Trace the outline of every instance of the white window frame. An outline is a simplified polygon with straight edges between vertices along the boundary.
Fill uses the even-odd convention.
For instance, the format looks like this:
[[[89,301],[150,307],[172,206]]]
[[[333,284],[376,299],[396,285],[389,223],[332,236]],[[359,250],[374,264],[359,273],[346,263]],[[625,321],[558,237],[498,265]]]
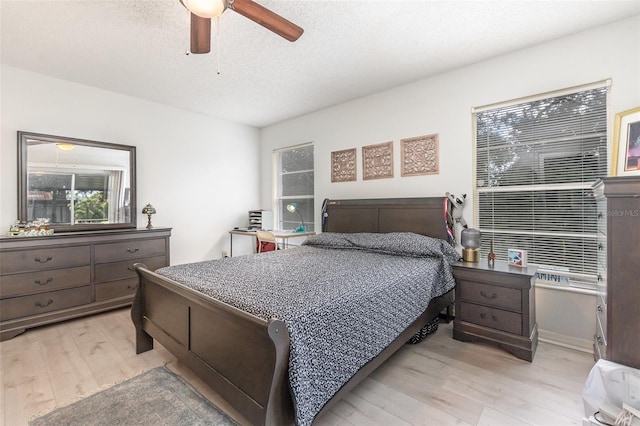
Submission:
[[[478,151],[477,130],[477,114],[485,111],[494,110],[550,98],[559,97],[588,90],[606,88],[606,124],[607,156],[610,143],[610,96],[609,89],[611,85],[610,79],[594,83],[541,94],[493,104],[480,107],[472,108],[473,138],[473,168],[474,226],[479,229],[480,217],[480,193],[490,193],[539,190],[546,191],[557,189],[578,189],[590,192],[593,182],[581,182],[558,184],[528,185],[497,187],[485,187],[478,185],[477,160]],[[562,267],[540,265],[538,271],[536,285],[546,287],[559,288],[564,290],[591,293],[595,290],[596,275],[565,272]],[[540,155],[540,162],[545,158],[558,157],[574,155],[579,152],[569,151],[562,152],[558,151]],[[594,241],[594,247],[597,243],[597,235],[594,231],[593,235],[582,233],[585,238],[592,236]],[[532,232],[530,234],[544,236],[545,232]],[[485,258],[488,248],[484,246],[482,251]],[[549,237],[561,235],[550,233]],[[500,233],[509,233],[509,231],[501,230]],[[518,231],[521,236],[527,232]],[[611,170],[607,165],[606,170]]]
[[[315,200],[315,184],[313,190],[314,194],[297,196],[282,196],[281,171],[282,167],[280,162],[281,154],[287,151],[308,147],[312,147],[314,150],[314,157],[315,155],[315,148],[313,142],[308,142],[301,144],[275,149],[273,150],[272,157],[272,176],[273,180],[272,184],[273,192],[272,197],[272,202],[274,217],[274,227],[279,229],[282,228],[283,217],[280,207],[280,201],[305,199]],[[306,226],[310,224],[314,226],[310,230],[315,229],[315,211],[311,212],[313,220],[308,223],[305,221]],[[314,175],[316,170],[303,170],[306,171],[314,171]],[[315,159],[314,161],[314,168],[315,166]]]

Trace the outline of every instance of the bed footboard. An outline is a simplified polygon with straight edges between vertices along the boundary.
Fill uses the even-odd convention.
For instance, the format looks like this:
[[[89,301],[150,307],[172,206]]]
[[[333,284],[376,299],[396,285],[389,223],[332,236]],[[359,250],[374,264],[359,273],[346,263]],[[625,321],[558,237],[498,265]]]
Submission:
[[[266,321],[219,301],[212,299],[148,270],[143,264],[135,264],[140,280],[131,313],[136,330],[136,353],[152,350],[154,338],[255,425],[274,424],[292,424],[294,420],[287,375],[289,351],[289,333],[284,323],[277,319]]]

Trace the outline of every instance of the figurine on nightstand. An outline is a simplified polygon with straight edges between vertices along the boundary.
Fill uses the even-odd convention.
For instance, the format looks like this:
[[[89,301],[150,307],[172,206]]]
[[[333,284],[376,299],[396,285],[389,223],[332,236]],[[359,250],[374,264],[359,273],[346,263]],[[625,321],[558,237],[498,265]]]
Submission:
[[[494,267],[495,263],[496,256],[494,252],[493,241],[493,239],[491,239],[490,244],[490,251],[489,251],[487,259],[488,259],[488,266],[492,268]]]

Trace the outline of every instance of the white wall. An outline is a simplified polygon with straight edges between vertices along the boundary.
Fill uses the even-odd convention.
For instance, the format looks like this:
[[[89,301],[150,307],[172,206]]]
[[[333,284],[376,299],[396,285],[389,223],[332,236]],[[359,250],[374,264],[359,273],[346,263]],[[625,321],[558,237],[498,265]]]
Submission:
[[[620,22],[533,47],[360,99],[267,127],[261,130],[262,205],[270,205],[272,196],[271,156],[274,149],[311,141],[315,142],[315,202],[318,207],[324,198],[368,198],[423,196],[442,196],[446,191],[472,194],[472,125],[471,108],[611,78],[612,82],[610,110],[614,113],[640,105],[640,15]],[[595,316],[591,310],[595,303],[592,296],[538,288],[538,326],[551,334],[570,336],[573,343],[587,345],[593,334]],[[438,132],[440,144],[440,174],[400,178],[400,139]],[[394,140],[394,179],[362,181],[361,146]],[[358,177],[356,182],[330,183],[330,152],[350,148],[358,148]],[[473,223],[471,199],[464,213],[467,223]],[[316,210],[316,223],[321,218]],[[566,309],[555,309],[559,304]]]
[[[17,130],[125,144],[136,146],[137,155],[138,227],[146,227],[146,217],[139,212],[147,202],[152,203],[158,212],[151,220],[156,227],[172,227],[171,263],[176,264],[220,257],[222,250],[228,250],[229,241],[228,230],[236,226],[246,226],[248,210],[259,208],[259,135],[257,129],[62,80],[52,78],[3,65],[1,79],[1,102],[2,112],[0,136],[0,228],[3,234],[17,217]]]

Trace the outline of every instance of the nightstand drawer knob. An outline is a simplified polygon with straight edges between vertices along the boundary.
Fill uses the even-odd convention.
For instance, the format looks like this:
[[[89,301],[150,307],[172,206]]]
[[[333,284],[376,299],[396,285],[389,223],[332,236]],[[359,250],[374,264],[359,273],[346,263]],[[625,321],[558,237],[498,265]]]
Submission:
[[[481,290],[480,293],[481,296],[487,299],[495,299],[497,298],[497,294],[495,293],[490,294],[492,295],[488,295],[485,291]]]
[[[480,313],[480,317],[483,319],[486,319],[488,315],[485,313]],[[491,317],[492,320],[496,322],[499,320],[496,316],[492,314]]]

